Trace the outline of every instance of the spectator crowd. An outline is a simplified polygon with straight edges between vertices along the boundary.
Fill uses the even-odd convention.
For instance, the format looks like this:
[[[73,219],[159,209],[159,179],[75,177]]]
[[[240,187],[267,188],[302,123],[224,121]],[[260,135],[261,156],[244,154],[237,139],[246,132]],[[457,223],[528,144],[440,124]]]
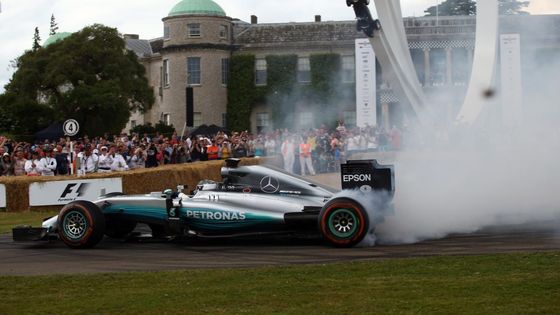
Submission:
[[[49,176],[75,174],[81,175],[91,173],[124,171],[141,168],[151,168],[163,165],[222,159],[248,157],[281,156],[284,168],[287,172],[305,175],[337,171],[341,162],[353,154],[369,151],[377,151],[400,150],[402,141],[402,133],[396,126],[388,130],[372,127],[347,129],[341,122],[334,130],[323,127],[293,132],[285,129],[253,134],[246,131],[229,133],[221,132],[210,135],[195,135],[180,137],[175,133],[170,136],[158,134],[151,136],[145,134],[119,135],[90,138],[86,136],[72,141],[68,138],[62,138],[57,141],[42,141],[34,144],[21,142],[15,142],[0,135],[0,170],[2,176]]]

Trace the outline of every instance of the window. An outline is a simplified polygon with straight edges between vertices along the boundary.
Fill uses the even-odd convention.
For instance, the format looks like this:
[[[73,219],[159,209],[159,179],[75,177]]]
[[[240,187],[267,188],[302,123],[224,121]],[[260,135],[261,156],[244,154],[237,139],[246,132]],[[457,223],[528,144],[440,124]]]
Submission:
[[[312,128],[314,125],[313,121],[314,123],[313,114],[310,112],[301,112],[299,115],[299,123],[300,127],[305,128]]]
[[[226,85],[228,84],[229,72],[229,59],[225,58],[226,59],[221,59],[221,67],[222,81],[222,85]]]
[[[196,23],[192,23],[187,25],[187,29],[188,37],[200,37],[201,35],[201,31],[200,24]]]
[[[228,26],[224,25],[220,25],[219,32],[219,37],[223,39],[227,39],[228,37]]]
[[[267,83],[267,64],[265,59],[256,59],[256,63],[255,67],[256,71],[255,78],[255,84],[258,85],[266,85]]]
[[[168,126],[171,125],[170,116],[170,114],[168,113],[164,113],[162,118],[163,118],[162,120],[164,124]]]
[[[190,85],[200,85],[201,83],[201,69],[200,62],[201,58],[199,57],[188,57],[187,60],[187,84]]]
[[[419,81],[423,87],[426,83],[425,80],[425,59],[424,50],[422,49],[410,49],[410,51],[412,59]]]
[[[163,79],[163,85],[167,87],[168,86],[170,85],[169,66],[169,61],[170,60],[167,59],[163,60],[163,75],[162,73]]]
[[[430,49],[430,61],[431,85],[436,86],[443,86],[446,82],[446,53],[444,49],[440,48]]]
[[[342,82],[347,83],[351,83],[355,81],[355,60],[354,56],[342,56]]]
[[[131,128],[135,128],[137,125],[137,124],[136,120],[131,120],[130,123]]]
[[[453,84],[459,86],[466,85],[469,79],[470,70],[471,66],[469,63],[468,51],[464,48],[454,48],[452,51],[452,76]]]
[[[354,111],[344,111],[343,114],[344,123],[346,127],[355,127],[356,125],[356,112]]]
[[[267,130],[269,126],[269,113],[267,112],[259,112],[261,113],[257,113],[256,119],[256,123],[257,131],[260,132],[264,130]]]
[[[164,39],[166,40],[170,38],[170,30],[169,26],[164,26]]]
[[[305,57],[303,58],[298,58],[298,75],[297,73],[298,78],[298,82],[303,83],[307,83],[311,82],[310,71],[310,63],[309,58]]]
[[[202,113],[200,112],[194,112],[193,115],[193,127],[198,127],[202,125]]]

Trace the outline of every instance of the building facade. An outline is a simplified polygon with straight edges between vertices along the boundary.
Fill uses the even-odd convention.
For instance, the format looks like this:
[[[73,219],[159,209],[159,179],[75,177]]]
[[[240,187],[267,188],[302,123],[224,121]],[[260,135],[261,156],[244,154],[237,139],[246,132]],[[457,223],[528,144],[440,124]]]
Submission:
[[[267,55],[297,55],[297,84],[305,85],[311,82],[310,57],[315,54],[335,54],[340,56],[340,75],[345,89],[354,89],[355,53],[355,40],[365,36],[356,30],[355,21],[322,21],[320,16],[315,16],[314,22],[261,24],[254,15],[249,23],[227,16],[223,9],[212,0],[183,0],[175,5],[163,20],[163,37],[144,41],[136,35],[125,35],[128,48],[136,52],[147,71],[147,76],[156,96],[156,101],[150,112],[133,114],[126,130],[139,124],[163,122],[171,124],[179,131],[185,126],[190,114],[194,127],[202,124],[227,126],[228,87],[230,59],[237,55],[254,55],[255,89],[267,85]],[[476,20],[474,16],[404,18],[404,23],[412,58],[420,81],[429,100],[429,104],[445,124],[453,122],[466,92],[473,56],[475,38]],[[523,82],[530,89],[532,83],[530,79],[546,68],[546,63],[540,62],[543,57],[560,61],[560,16],[501,16],[500,21],[500,34],[516,33],[521,35],[521,46]],[[384,79],[381,68],[378,72],[377,100],[378,121],[371,123],[386,126],[406,124],[409,115]],[[251,105],[251,131],[274,129],[273,110],[265,97]],[[295,105],[293,128],[310,127],[321,122],[303,101]],[[355,95],[347,92],[336,107],[338,118],[348,125],[355,123]],[[192,97],[192,109],[187,109],[189,92]],[[535,96],[529,93],[524,95],[526,103]]]

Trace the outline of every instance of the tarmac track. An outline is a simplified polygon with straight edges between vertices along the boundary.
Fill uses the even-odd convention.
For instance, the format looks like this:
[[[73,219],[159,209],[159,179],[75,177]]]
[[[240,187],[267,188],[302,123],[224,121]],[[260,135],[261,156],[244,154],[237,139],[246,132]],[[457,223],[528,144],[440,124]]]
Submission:
[[[381,245],[364,248],[339,249],[330,247],[318,239],[302,239],[271,237],[255,239],[232,239],[181,241],[156,241],[140,238],[124,241],[105,238],[96,248],[88,250],[73,250],[68,248],[60,241],[34,245],[13,242],[10,235],[0,235],[0,275],[35,275],[120,272],[187,269],[204,268],[238,268],[300,264],[318,264],[348,261],[356,261],[410,257],[449,255],[475,255],[493,253],[560,251],[560,233],[554,232],[550,226],[560,226],[556,224],[547,224],[548,227],[527,229],[519,226],[504,228],[488,228],[475,233],[454,235],[441,239],[403,245]]]

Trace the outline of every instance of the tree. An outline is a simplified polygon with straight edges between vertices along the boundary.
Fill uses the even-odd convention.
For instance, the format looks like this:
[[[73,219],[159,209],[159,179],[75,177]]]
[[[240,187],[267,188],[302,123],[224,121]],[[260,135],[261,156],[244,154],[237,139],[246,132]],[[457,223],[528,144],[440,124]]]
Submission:
[[[435,16],[439,14],[441,16],[466,15],[476,15],[476,1],[472,0],[446,0],[436,6],[432,6],[425,10],[426,16]],[[530,1],[510,0],[499,0],[499,12],[501,15],[522,14],[529,14],[521,9],[529,5]]]
[[[56,22],[54,14],[51,15],[50,28],[50,32],[49,34],[50,36],[55,35],[58,29],[58,26]]]
[[[41,40],[38,27],[36,27],[35,30],[33,39],[32,50],[35,51],[41,47],[40,42]]]
[[[499,6],[499,10],[501,15],[513,15],[517,14],[522,15],[528,15],[529,13],[521,9],[528,7],[530,3],[530,1],[508,0],[500,0]]]
[[[425,12],[427,16],[434,16],[438,15],[442,16],[465,15],[476,15],[476,2],[473,0],[446,0],[436,6],[432,6],[428,8]]]
[[[20,121],[40,114],[55,120],[61,121],[71,118],[78,120],[81,132],[92,136],[120,132],[130,117],[131,111],[138,110],[144,112],[152,107],[154,100],[153,92],[148,84],[144,67],[139,63],[135,54],[125,48],[125,43],[115,29],[100,25],[92,25],[62,40],[35,51],[28,51],[18,58],[16,71],[11,80],[6,86],[6,94],[10,95],[10,99],[0,103],[0,114],[0,129],[7,128],[2,119],[10,120],[11,124],[19,127],[18,132],[25,134],[33,133],[43,126],[27,126]],[[42,110],[27,111],[7,110],[8,104],[12,106],[33,106]]]

